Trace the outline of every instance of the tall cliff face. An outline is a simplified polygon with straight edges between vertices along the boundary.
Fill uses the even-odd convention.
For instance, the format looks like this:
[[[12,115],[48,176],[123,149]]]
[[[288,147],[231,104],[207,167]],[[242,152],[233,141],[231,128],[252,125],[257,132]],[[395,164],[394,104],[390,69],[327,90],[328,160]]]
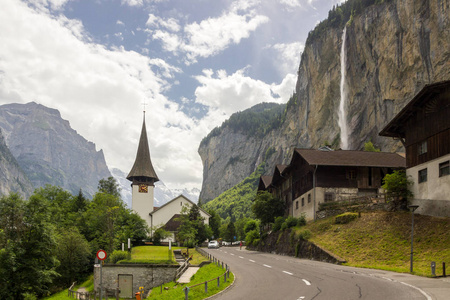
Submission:
[[[80,188],[91,197],[96,191],[99,180],[111,176],[106,164],[102,150],[96,151],[95,144],[86,140],[70,127],[69,122],[62,119],[58,111],[32,102],[27,104],[9,104],[0,106],[0,127],[3,132],[7,146],[16,160],[35,188],[44,186],[48,184],[60,186],[76,195]]]
[[[401,144],[390,139],[378,136],[378,133],[425,84],[450,79],[450,0],[399,0],[368,7],[348,20],[347,24],[345,45],[344,49],[347,61],[344,67],[344,84],[347,91],[347,100],[345,106],[349,149],[362,149],[364,143],[370,140],[384,151],[395,151],[402,150]],[[230,187],[238,183],[253,172],[259,162],[263,161],[269,148],[277,151],[267,159],[270,174],[275,164],[288,163],[294,147],[318,147],[325,144],[332,144],[336,149],[340,147],[341,131],[338,122],[338,113],[341,96],[340,90],[341,80],[341,48],[343,41],[343,28],[319,25],[308,37],[299,67],[296,94],[288,103],[286,113],[280,126],[269,132],[262,138],[250,136],[244,132],[234,132],[223,128],[220,135],[212,136],[207,143],[201,143],[199,151],[204,167],[203,184],[200,199],[204,202],[211,200]]]
[[[28,198],[33,191],[33,187],[31,183],[28,178],[22,170],[14,157],[7,146],[5,141],[1,129],[0,132],[0,195],[7,195],[12,192],[15,192],[19,194],[24,198]]]

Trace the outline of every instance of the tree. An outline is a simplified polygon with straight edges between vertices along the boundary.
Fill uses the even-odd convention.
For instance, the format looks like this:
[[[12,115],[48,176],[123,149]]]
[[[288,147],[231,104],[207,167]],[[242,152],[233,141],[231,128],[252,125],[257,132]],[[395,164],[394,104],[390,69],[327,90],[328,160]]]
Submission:
[[[407,209],[407,199],[413,195],[409,188],[413,183],[412,181],[408,179],[404,170],[396,170],[391,174],[387,174],[383,179],[383,184],[382,188],[385,189],[387,198],[393,201],[394,209]]]
[[[276,198],[270,193],[266,191],[259,191],[256,197],[252,206],[252,210],[256,217],[260,220],[262,225],[268,224],[274,222],[274,218],[278,216],[282,216],[284,213],[284,203],[281,199]]]
[[[171,236],[171,233],[167,231],[162,227],[155,229],[153,236],[153,243],[156,245],[160,245],[161,240],[165,239]]]
[[[56,270],[62,276],[56,279],[63,286],[68,286],[75,281],[81,280],[90,270],[90,261],[91,253],[88,241],[85,238],[78,230],[75,226],[67,229],[61,230],[57,236],[57,248],[56,255],[60,263],[60,264]]]
[[[111,176],[106,179],[101,179],[98,184],[98,191],[101,193],[105,193],[120,198],[120,193],[121,189],[120,189],[119,185],[114,177]]]
[[[375,147],[371,141],[369,141],[364,144],[364,151],[369,152],[380,152],[380,149],[379,148],[375,148]]]
[[[224,239],[229,242],[233,242],[236,235],[236,233],[235,226],[233,222],[229,222],[227,226],[225,234]]]
[[[23,299],[25,293],[35,294],[39,296],[46,295],[53,280],[58,274],[55,270],[58,264],[55,254],[56,244],[53,225],[49,222],[50,216],[46,201],[41,195],[32,195],[27,203],[16,194],[12,194],[9,196],[0,198],[0,227],[2,234],[0,249],[0,299]]]
[[[219,238],[220,234],[221,217],[217,214],[215,210],[210,209],[208,212],[211,216],[209,219],[209,224],[212,231],[212,235],[214,236],[214,240],[215,239]]]

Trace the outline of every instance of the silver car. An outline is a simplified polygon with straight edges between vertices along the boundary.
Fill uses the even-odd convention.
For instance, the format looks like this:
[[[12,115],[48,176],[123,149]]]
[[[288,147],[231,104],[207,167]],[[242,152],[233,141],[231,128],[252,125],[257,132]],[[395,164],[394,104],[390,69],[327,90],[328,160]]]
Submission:
[[[219,243],[215,240],[211,240],[213,241],[209,241],[208,245],[208,249],[213,248],[219,248]]]

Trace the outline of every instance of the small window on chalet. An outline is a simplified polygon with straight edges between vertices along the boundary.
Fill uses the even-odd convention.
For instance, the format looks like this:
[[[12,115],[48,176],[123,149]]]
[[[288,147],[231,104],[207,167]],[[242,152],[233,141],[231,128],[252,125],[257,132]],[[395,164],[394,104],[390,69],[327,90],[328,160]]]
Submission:
[[[304,206],[304,198],[302,198],[302,206]]]
[[[333,201],[334,195],[333,193],[325,193],[324,196],[324,200],[325,202],[329,202]]]
[[[346,175],[347,179],[356,179],[356,170],[347,170]]]
[[[427,180],[427,169],[425,168],[426,169],[419,170],[418,173],[418,182],[421,183],[426,182]]]
[[[427,142],[426,140],[419,143],[418,148],[418,155],[421,155],[427,153]]]
[[[299,207],[298,201],[296,201],[296,209],[300,208]]]
[[[308,194],[308,203],[312,202],[311,201],[311,194]]]
[[[450,175],[450,161],[445,161],[447,162],[440,163],[439,166],[439,177],[444,177],[442,176]]]

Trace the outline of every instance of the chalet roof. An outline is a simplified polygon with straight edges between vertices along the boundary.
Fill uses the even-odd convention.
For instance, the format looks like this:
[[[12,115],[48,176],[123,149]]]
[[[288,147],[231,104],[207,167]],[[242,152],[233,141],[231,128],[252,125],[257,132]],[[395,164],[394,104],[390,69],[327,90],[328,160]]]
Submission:
[[[258,186],[258,190],[266,190],[272,182],[272,176],[268,176],[264,175],[262,176],[260,176],[260,178]]]
[[[347,150],[329,151],[323,151],[312,149],[300,149],[296,148],[295,152],[304,158],[309,165],[345,166],[349,166],[360,167],[358,166],[375,167],[406,168],[406,159],[397,153],[378,152],[356,151]]]
[[[174,214],[170,220],[162,227],[167,231],[173,232],[178,231],[179,226],[181,225],[181,221],[179,219],[181,215],[179,214]]]
[[[153,182],[159,181],[159,180],[153,167],[150,156],[150,152],[148,142],[146,129],[145,122],[145,116],[144,119],[141,134],[138,148],[135,162],[130,172],[127,177],[128,180],[133,181],[133,179],[144,178],[153,179]]]
[[[426,104],[429,100],[433,99],[435,95],[442,93],[443,90],[450,88],[450,80],[425,85],[421,91],[415,95],[411,101],[389,122],[379,134],[381,136],[404,138],[405,136],[405,125],[407,120]]]

